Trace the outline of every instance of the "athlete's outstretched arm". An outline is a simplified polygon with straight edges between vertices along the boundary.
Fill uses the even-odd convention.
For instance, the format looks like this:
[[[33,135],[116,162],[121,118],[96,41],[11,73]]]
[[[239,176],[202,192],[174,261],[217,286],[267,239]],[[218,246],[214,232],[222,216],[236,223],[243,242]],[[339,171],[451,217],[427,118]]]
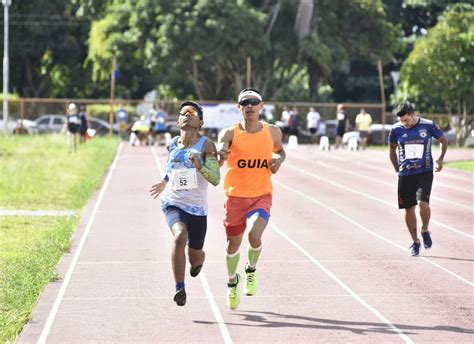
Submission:
[[[219,133],[218,137],[217,150],[219,165],[222,166],[223,164],[227,159],[227,157],[230,152],[230,147],[232,143],[234,130],[232,126],[230,127],[225,128]]]

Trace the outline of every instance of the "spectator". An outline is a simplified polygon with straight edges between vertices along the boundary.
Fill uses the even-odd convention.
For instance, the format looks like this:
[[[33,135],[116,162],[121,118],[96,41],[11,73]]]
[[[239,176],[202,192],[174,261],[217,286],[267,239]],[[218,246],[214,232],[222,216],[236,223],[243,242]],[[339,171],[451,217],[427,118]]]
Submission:
[[[288,141],[289,131],[290,131],[289,124],[290,114],[288,110],[287,106],[284,106],[283,111],[281,114],[281,116],[280,120],[282,123],[282,132],[283,136],[282,140],[283,142],[287,142]]]
[[[80,142],[86,142],[87,137],[88,123],[86,109],[87,108],[83,105],[80,106],[79,116],[80,124],[79,128]]]
[[[166,122],[167,120],[167,116],[163,109],[158,109],[155,111],[154,118],[154,126],[153,130],[155,138],[158,143],[158,145],[165,145],[166,141],[165,139],[165,135],[168,131],[168,126]]]
[[[124,108],[122,103],[120,103],[119,106],[118,110],[116,112],[116,116],[119,127],[119,133],[120,137],[123,141],[127,139],[127,133],[128,113],[126,109]]]
[[[79,139],[79,132],[80,120],[78,114],[78,109],[75,103],[69,103],[66,116],[66,126],[68,142],[69,152],[76,152]]]
[[[289,128],[289,135],[298,137],[299,135],[299,130],[301,123],[300,117],[297,109],[295,107],[290,113],[290,117],[288,122]]]
[[[321,117],[319,112],[318,112],[313,108],[315,107],[310,107],[307,116],[307,128],[309,131],[311,136],[310,138],[310,142],[315,144],[316,140],[316,133],[317,133]]]
[[[273,124],[273,126],[276,122],[275,116],[274,115],[272,111],[273,110],[268,109],[265,113],[266,115],[267,121],[269,124]]]
[[[348,126],[347,119],[344,108],[342,104],[338,104],[337,106],[336,119],[337,121],[336,134],[335,149],[339,148],[342,142],[342,138],[347,129]]]
[[[372,123],[372,118],[370,114],[365,111],[365,109],[361,109],[359,114],[356,117],[355,121],[357,129],[359,133],[359,135],[362,141],[362,149],[365,149],[367,145],[368,138],[368,134],[370,127]]]
[[[134,123],[131,129],[130,139],[129,142],[130,146],[138,146],[142,145],[147,144],[147,140],[150,130],[148,122],[145,116],[141,116],[139,120]]]

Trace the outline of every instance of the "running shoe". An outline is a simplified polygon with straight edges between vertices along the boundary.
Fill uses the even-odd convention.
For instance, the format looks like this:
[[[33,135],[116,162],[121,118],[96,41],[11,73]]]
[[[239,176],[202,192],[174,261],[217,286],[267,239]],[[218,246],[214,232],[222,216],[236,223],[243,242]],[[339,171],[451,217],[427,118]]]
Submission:
[[[410,247],[410,252],[411,256],[419,256],[420,254],[421,243],[418,243],[414,242]]]
[[[421,233],[423,240],[423,244],[425,249],[430,249],[432,246],[432,241],[431,236],[429,231],[425,231],[427,232],[421,232]]]
[[[193,278],[194,277],[198,276],[203,266],[203,264],[200,265],[195,267],[191,266],[190,269],[190,274]]]
[[[186,303],[186,294],[185,289],[177,289],[173,299],[179,307],[180,306],[184,306]]]
[[[246,274],[246,281],[244,289],[246,295],[250,296],[255,295],[257,291],[257,287],[256,270],[255,268],[253,269],[247,266],[245,270]]]
[[[239,288],[240,280],[240,276],[237,272],[236,277],[237,281],[234,283],[228,283],[227,296],[227,303],[229,307],[229,308],[233,310],[237,308],[240,302]]]

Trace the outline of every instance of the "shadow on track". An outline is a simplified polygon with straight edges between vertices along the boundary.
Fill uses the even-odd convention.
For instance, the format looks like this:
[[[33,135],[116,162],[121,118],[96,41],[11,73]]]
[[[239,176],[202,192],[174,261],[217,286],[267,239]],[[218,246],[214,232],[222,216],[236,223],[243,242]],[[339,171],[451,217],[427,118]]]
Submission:
[[[474,262],[474,259],[469,259],[453,257],[434,256],[430,255],[423,255],[423,257],[428,258],[442,259],[449,260],[461,261]]]
[[[242,321],[248,323],[234,323],[226,322],[226,326],[239,326],[258,327],[279,328],[284,327],[344,331],[349,331],[353,333],[362,335],[370,333],[378,333],[399,335],[395,332],[390,327],[383,323],[371,322],[365,322],[343,321],[330,319],[314,318],[296,315],[285,314],[281,314],[273,312],[241,311],[233,314],[243,317]],[[417,331],[442,331],[460,333],[474,334],[474,330],[451,326],[446,326],[440,325],[432,327],[418,326],[399,324],[392,324],[403,332],[405,335],[417,334]],[[195,323],[204,324],[217,324],[213,322],[201,321],[194,321]],[[287,322],[291,319],[296,322]]]

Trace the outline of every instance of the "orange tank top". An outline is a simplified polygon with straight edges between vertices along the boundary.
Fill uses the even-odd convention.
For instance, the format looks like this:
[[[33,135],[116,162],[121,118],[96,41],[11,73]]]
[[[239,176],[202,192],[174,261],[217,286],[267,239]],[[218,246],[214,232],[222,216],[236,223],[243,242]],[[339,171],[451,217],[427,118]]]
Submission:
[[[227,170],[224,182],[225,195],[239,197],[256,197],[272,193],[271,172],[270,166],[272,158],[274,144],[268,124],[262,121],[263,128],[259,132],[253,133],[249,133],[241,130],[239,124],[234,124],[234,134],[227,160]]]

